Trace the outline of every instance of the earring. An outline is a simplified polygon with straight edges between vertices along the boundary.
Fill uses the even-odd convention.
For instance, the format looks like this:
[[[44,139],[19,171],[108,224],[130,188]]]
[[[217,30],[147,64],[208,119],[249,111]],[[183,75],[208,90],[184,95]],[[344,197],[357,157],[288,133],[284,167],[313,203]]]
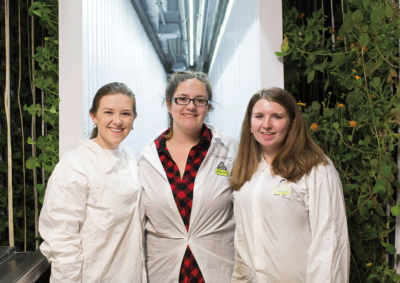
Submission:
[[[94,128],[97,128],[97,124],[94,124]]]
[[[131,129],[133,130],[134,129],[133,125]]]

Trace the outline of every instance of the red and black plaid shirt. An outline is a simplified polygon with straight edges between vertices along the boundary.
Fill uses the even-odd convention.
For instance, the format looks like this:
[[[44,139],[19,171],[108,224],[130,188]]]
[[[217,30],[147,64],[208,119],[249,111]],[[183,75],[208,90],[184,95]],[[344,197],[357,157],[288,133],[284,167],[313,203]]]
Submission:
[[[195,179],[199,168],[205,157],[210,146],[212,135],[211,130],[203,123],[201,138],[198,144],[191,148],[187,161],[183,177],[181,180],[179,169],[175,162],[173,160],[166,146],[166,141],[165,136],[169,131],[169,129],[162,134],[159,138],[155,140],[155,143],[160,160],[167,175],[176,204],[181,216],[187,231],[188,231],[193,200],[193,191]],[[180,271],[179,282],[182,283],[190,283],[205,282],[199,267],[191,251],[189,246],[188,246],[183,259]]]

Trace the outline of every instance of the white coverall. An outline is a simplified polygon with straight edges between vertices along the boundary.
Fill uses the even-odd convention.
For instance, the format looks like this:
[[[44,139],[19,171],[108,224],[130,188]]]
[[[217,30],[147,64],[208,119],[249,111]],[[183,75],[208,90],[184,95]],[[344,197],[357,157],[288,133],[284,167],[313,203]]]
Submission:
[[[117,150],[104,150],[96,143],[87,139],[81,139],[78,144],[78,148],[65,154],[50,177],[39,221],[39,231],[44,241],[39,248],[51,263],[51,277],[50,282],[114,282],[142,282],[144,275],[143,234],[143,216],[138,209],[141,196],[141,188],[138,177],[138,169],[137,164],[129,148],[121,144]]]
[[[337,171],[331,163],[324,166],[320,165],[312,169],[309,175],[304,175],[297,183],[292,183],[279,176],[273,176],[269,165],[262,159],[256,172],[250,180],[244,184],[240,190],[234,192],[234,208],[237,225],[235,235],[235,264],[232,282],[271,283],[301,282],[314,283],[332,282],[343,283],[349,282],[350,252],[346,216],[342,186]]]
[[[161,133],[154,137],[149,144],[144,147],[138,159],[141,183],[144,191],[143,200],[147,220],[145,227],[147,231],[146,242],[146,264],[149,283],[177,283],[179,279],[180,269],[188,244],[198,264],[206,283],[222,283],[231,281],[234,263],[234,234],[235,224],[233,212],[233,200],[229,180],[230,174],[237,151],[237,141],[233,138],[219,132],[212,125],[206,125],[211,129],[213,137],[208,152],[199,169],[195,180],[193,194],[193,203],[188,232],[186,229],[174,199],[170,184],[158,155],[154,141]],[[217,174],[216,170],[221,163],[226,167],[229,177]]]

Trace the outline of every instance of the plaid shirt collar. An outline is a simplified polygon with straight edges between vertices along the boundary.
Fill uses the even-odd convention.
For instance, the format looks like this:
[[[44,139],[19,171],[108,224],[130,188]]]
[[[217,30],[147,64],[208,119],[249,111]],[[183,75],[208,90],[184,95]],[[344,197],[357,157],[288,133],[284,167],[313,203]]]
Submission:
[[[202,129],[201,132],[201,138],[197,146],[205,146],[211,143],[211,139],[212,135],[211,134],[211,130],[203,123]],[[159,136],[155,141],[156,148],[158,152],[165,150],[166,146],[166,141],[165,136],[169,133],[170,129],[169,127],[168,129]]]

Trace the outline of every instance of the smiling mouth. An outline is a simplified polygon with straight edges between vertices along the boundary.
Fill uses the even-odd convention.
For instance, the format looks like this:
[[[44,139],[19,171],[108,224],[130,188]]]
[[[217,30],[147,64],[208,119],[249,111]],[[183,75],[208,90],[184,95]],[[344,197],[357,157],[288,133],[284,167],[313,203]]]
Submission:
[[[119,133],[123,131],[125,129],[117,128],[119,129],[115,128],[109,128],[112,132]]]
[[[183,116],[190,117],[195,117],[198,115],[190,114],[182,114]]]

